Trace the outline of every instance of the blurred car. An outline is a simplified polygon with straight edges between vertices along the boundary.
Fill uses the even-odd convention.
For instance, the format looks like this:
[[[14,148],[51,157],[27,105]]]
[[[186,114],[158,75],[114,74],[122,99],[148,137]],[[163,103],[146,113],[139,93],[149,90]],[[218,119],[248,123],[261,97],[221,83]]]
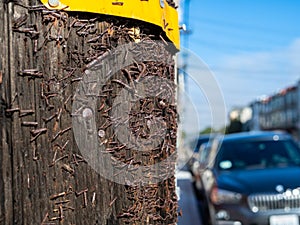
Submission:
[[[215,135],[216,134],[203,134],[205,135],[201,135],[193,141],[192,145],[191,143],[191,148],[193,151],[188,162],[187,161],[187,166],[193,177],[193,163],[197,161],[199,156],[199,152],[201,145],[206,143],[212,140]]]
[[[190,159],[189,160],[187,163],[187,167],[191,174],[192,178],[192,185],[194,189],[196,197],[201,200],[201,196],[197,193],[199,193],[198,190],[200,185],[199,178],[199,171],[201,166],[199,163],[200,152],[202,152],[205,148],[213,139],[216,135],[217,134],[203,134],[205,135],[200,135],[191,145],[191,149],[193,149],[192,155],[189,156]]]
[[[204,170],[206,167],[206,160],[208,156],[209,152],[211,148],[211,143],[210,141],[202,144],[201,145],[198,152],[194,154],[193,163],[191,168],[192,174],[192,183],[195,191],[196,197],[200,200],[202,200],[203,195],[201,195],[199,194],[203,188],[202,185],[201,178],[201,174]]]
[[[227,135],[223,139],[216,138],[209,149],[208,155],[204,150],[202,159],[206,164],[205,169],[200,170],[200,179],[202,189],[198,191],[203,198],[203,214],[204,224],[237,225],[299,225],[300,207],[300,149],[289,134],[279,132],[258,132],[254,133],[243,133]]]

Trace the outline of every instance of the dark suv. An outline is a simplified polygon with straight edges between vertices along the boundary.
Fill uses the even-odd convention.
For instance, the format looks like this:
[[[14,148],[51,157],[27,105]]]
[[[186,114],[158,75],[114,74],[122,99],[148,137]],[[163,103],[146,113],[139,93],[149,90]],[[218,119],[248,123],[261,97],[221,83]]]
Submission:
[[[227,135],[223,138],[216,138],[213,142],[208,155],[206,151],[206,168],[200,171],[202,186],[201,195],[203,196],[204,224],[241,225],[299,225],[300,207],[300,151],[298,147],[292,139],[290,135],[280,132],[258,132],[254,133],[243,133]]]

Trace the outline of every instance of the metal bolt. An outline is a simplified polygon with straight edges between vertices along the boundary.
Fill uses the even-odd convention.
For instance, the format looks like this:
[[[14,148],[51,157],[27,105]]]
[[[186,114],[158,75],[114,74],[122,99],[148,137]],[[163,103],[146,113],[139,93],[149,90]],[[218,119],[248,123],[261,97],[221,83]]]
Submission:
[[[148,128],[150,129],[152,123],[151,120],[147,120],[147,124],[146,122]]]
[[[160,106],[165,107],[166,105],[166,104],[162,99],[159,103]]]
[[[164,0],[160,0],[160,5],[163,9],[165,5],[165,4]]]
[[[98,132],[98,136],[101,138],[103,138],[105,135],[105,131],[100,129]]]
[[[48,3],[50,7],[58,7],[60,3],[59,0],[48,0]]]
[[[85,108],[82,113],[83,118],[87,119],[91,119],[93,116],[93,112],[91,108]]]

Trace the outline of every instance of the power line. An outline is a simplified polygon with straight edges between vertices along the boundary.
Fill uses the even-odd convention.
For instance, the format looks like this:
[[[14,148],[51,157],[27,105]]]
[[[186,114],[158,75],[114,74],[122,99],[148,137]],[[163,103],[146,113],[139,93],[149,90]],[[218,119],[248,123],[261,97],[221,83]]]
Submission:
[[[257,74],[261,74],[272,75],[276,74],[287,75],[299,75],[300,78],[300,69],[293,69],[287,70],[269,69],[271,70],[265,69],[264,70],[245,68],[235,68],[223,66],[214,66],[216,65],[206,67],[193,64],[190,64],[190,68],[195,69],[201,72],[202,71],[222,72],[223,73],[238,73]],[[251,77],[246,77],[249,78]]]
[[[291,39],[291,34],[296,38],[297,36],[300,37],[300,29],[295,29],[289,32],[287,29],[282,29],[278,30],[268,27],[258,26],[233,22],[224,21],[202,17],[195,17],[198,19],[192,18],[197,21],[197,28],[200,32],[201,29],[201,36],[192,35],[191,39],[200,44],[210,45],[211,46],[223,49],[247,51],[264,50],[274,49],[273,45],[280,46],[284,45],[287,41],[287,39]],[[248,44],[242,45],[233,44],[227,40],[232,40],[239,43],[245,42]],[[255,43],[261,43],[261,45],[249,45],[248,42]],[[207,38],[211,38],[208,41]],[[212,40],[218,40],[217,42]]]
[[[193,36],[191,38],[194,42],[196,44],[200,47],[204,47],[205,48],[221,50],[222,49],[235,51],[238,50],[241,52],[263,50],[270,50],[271,47],[261,46],[257,46],[249,45],[248,43],[244,45],[240,45],[229,43],[223,43],[225,42],[219,43],[223,40],[205,40],[202,36],[201,38]],[[192,45],[189,46],[192,47]]]
[[[246,53],[258,51],[263,52],[267,51],[270,52],[270,51],[276,53],[276,51],[288,51],[283,47],[289,47],[287,46],[280,47],[276,46],[272,46],[272,45],[267,46],[268,42],[263,43],[261,46],[247,43],[243,44],[234,44],[226,42],[225,41],[221,39],[217,39],[213,40],[211,39],[207,40],[207,38],[203,37],[199,37],[191,36],[191,40],[190,47],[192,51],[197,45],[198,52],[202,48],[212,50],[216,50],[220,52],[226,50],[230,52],[233,52]],[[293,52],[289,51],[291,52],[287,52],[288,56],[291,57],[298,57],[300,56],[300,52]],[[276,57],[275,54],[274,57]]]
[[[266,32],[262,33],[253,32],[253,31],[246,29],[235,29],[233,30],[229,28],[222,26],[212,26],[208,24],[202,23],[200,20],[198,24],[198,29],[201,30],[201,33],[205,33],[205,36],[208,36],[208,34],[218,35],[218,36],[222,35],[223,38],[224,36],[237,39],[241,38],[244,39],[249,39],[254,40],[257,42],[261,42],[269,44],[275,44],[279,45],[283,43],[283,39],[284,40],[290,37],[286,35],[286,34],[282,32],[275,35],[271,33]]]
[[[243,29],[259,31],[266,33],[273,33],[279,35],[285,34],[288,35],[296,35],[296,36],[300,35],[300,33],[299,29],[288,30],[286,29],[276,29],[268,27],[261,26],[256,24],[255,25],[253,24],[239,23],[230,21],[219,20],[205,17],[198,16],[194,16],[193,19],[193,21],[197,21],[197,23],[201,22],[206,23],[212,25],[222,26],[222,27],[226,26],[231,28],[240,29],[238,30]]]

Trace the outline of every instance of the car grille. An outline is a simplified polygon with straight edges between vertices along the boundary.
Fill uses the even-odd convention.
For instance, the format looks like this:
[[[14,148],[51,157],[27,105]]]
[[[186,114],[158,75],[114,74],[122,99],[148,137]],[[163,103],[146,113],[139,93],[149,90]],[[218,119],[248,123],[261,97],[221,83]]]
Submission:
[[[287,194],[288,193],[284,193],[280,194],[260,195],[250,195],[248,198],[248,202],[250,209],[254,212],[276,210],[281,209],[286,210],[290,210],[300,208],[300,196],[299,194],[295,195],[291,193]]]

